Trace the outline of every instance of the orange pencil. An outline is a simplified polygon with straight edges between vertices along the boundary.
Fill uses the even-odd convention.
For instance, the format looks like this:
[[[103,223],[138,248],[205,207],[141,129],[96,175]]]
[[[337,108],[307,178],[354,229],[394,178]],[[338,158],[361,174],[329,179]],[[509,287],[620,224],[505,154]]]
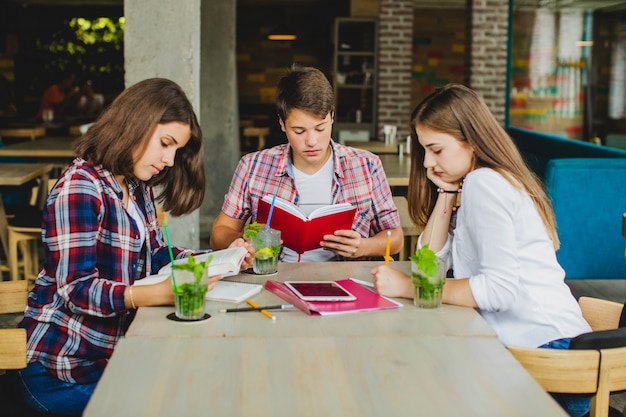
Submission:
[[[385,265],[387,266],[389,265],[390,251],[390,245],[391,231],[387,231],[386,245],[385,258]]]
[[[267,310],[264,309],[259,311],[267,317],[273,320],[276,320],[276,317],[271,314],[268,310]],[[257,308],[260,306],[253,301],[249,299],[246,299],[246,303],[252,307]]]

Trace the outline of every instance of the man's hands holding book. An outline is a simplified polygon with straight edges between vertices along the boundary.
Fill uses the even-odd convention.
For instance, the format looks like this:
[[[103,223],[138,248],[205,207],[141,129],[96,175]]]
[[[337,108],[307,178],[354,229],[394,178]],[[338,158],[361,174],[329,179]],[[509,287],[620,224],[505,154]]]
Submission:
[[[324,235],[324,239],[321,243],[321,246],[327,250],[331,250],[337,255],[348,258],[355,258],[365,256],[363,253],[363,244],[365,240],[358,232],[351,230],[347,230],[338,230],[333,234]]]

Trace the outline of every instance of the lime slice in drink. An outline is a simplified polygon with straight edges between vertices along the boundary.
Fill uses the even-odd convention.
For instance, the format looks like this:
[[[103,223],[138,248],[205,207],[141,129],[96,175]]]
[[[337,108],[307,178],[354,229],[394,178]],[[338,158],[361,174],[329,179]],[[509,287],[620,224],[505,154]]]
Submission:
[[[269,247],[265,247],[260,249],[256,252],[256,258],[260,260],[264,260],[270,258],[274,256],[273,250]]]

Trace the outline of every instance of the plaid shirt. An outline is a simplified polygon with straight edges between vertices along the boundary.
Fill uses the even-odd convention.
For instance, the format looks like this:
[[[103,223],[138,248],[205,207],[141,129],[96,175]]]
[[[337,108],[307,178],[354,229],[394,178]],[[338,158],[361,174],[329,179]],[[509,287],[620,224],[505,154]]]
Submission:
[[[123,291],[136,280],[155,271],[169,262],[169,254],[158,224],[152,189],[141,183],[128,182],[130,197],[136,202],[140,215],[145,218],[145,224],[137,225],[122,203],[122,189],[113,174],[78,157],[63,174],[48,197],[42,225],[42,234],[45,251],[43,267],[29,296],[24,318],[19,327],[26,328],[28,335],[28,362],[38,361],[60,380],[72,383],[90,383],[99,380],[118,339],[123,335],[134,315],[125,308]],[[146,227],[146,241],[140,239],[139,227]],[[175,255],[185,255],[181,249],[175,247]]]
[[[352,229],[360,233],[362,237],[369,237],[371,232],[375,233],[400,226],[399,214],[393,202],[391,192],[380,159],[370,152],[340,145],[332,141],[334,174],[332,188],[332,200],[335,204],[346,203],[358,207]],[[251,216],[256,220],[259,200],[265,195],[274,194],[298,205],[299,197],[294,178],[289,145],[285,144],[265,150],[244,155],[239,162],[221,210],[230,217],[241,220],[246,220]]]

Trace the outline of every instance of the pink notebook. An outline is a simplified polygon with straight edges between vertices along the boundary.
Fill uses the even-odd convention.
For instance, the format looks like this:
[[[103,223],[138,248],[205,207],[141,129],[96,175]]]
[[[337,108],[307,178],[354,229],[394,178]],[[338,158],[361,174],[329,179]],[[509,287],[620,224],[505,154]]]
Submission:
[[[392,309],[402,307],[402,304],[380,295],[374,291],[367,288],[355,282],[351,278],[335,281],[342,286],[357,298],[353,301],[305,301],[301,299],[288,288],[284,283],[272,280],[268,280],[265,285],[266,289],[292,304],[310,315],[334,315],[365,311]]]

